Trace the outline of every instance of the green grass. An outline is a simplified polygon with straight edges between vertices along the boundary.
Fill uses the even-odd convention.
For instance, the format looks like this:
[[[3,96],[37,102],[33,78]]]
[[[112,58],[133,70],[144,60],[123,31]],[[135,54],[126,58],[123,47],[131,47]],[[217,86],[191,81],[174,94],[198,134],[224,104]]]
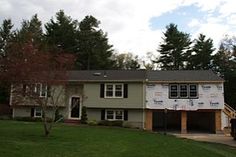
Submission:
[[[236,149],[223,145],[198,142],[190,140],[176,138],[172,136],[165,136],[160,134],[147,132],[143,131],[120,128],[96,127],[82,126],[70,126],[62,124],[56,125],[53,129],[51,136],[47,138],[43,136],[43,128],[41,123],[20,122],[14,121],[0,121],[0,156],[3,157],[236,157]]]

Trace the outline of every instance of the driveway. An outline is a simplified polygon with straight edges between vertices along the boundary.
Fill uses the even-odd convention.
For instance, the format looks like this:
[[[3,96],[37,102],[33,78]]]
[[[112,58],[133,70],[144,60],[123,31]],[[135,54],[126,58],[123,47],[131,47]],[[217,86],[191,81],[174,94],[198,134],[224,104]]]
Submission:
[[[185,134],[175,133],[171,133],[171,134],[181,138],[185,138],[194,140],[199,141],[211,142],[225,144],[231,146],[236,147],[236,140],[233,140],[233,137],[229,136],[227,136],[224,134],[216,134],[200,133],[193,133]]]

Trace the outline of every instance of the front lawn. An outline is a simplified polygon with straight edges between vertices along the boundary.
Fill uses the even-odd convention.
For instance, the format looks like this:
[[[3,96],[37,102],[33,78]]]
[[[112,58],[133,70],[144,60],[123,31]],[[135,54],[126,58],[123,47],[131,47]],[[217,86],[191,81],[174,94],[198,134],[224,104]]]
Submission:
[[[147,132],[138,130],[133,130],[121,128],[117,128],[80,126],[70,126],[62,124],[56,125],[53,129],[51,136],[47,138],[43,136],[43,129],[41,123],[22,122],[12,121],[0,121],[0,156],[3,157],[236,157],[236,149],[223,145],[198,142],[190,140],[176,138],[172,136],[165,136],[160,134]]]

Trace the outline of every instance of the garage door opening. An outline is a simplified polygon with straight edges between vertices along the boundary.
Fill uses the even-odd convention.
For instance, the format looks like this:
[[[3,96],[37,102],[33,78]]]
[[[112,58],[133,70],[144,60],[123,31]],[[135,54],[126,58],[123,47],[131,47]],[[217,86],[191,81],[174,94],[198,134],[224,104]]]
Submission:
[[[213,112],[202,112],[192,111],[188,111],[187,114],[187,127],[188,131],[197,132],[204,132],[213,133],[215,130],[215,113]]]
[[[166,115],[165,115],[164,110],[159,110],[161,111],[154,111],[153,114],[153,130],[160,131],[164,131],[165,127],[165,116],[166,116],[167,127],[167,131],[180,131],[181,129],[181,112],[179,111],[169,111],[169,109]]]

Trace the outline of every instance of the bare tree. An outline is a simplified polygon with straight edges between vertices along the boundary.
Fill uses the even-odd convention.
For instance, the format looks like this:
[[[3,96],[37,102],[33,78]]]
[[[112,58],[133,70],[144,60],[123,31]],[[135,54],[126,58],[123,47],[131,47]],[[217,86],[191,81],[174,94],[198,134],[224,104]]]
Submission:
[[[42,109],[42,120],[44,127],[45,136],[49,135],[55,120],[55,114],[57,109],[61,106],[65,105],[64,97],[65,89],[66,84],[68,79],[67,74],[67,69],[71,67],[74,62],[74,58],[71,54],[61,53],[53,53],[45,51],[39,50],[37,46],[36,47],[30,39],[29,41],[23,44],[15,43],[14,44],[6,57],[0,60],[1,70],[0,68],[1,75],[1,79],[11,84],[11,105],[30,105],[34,104]]]

